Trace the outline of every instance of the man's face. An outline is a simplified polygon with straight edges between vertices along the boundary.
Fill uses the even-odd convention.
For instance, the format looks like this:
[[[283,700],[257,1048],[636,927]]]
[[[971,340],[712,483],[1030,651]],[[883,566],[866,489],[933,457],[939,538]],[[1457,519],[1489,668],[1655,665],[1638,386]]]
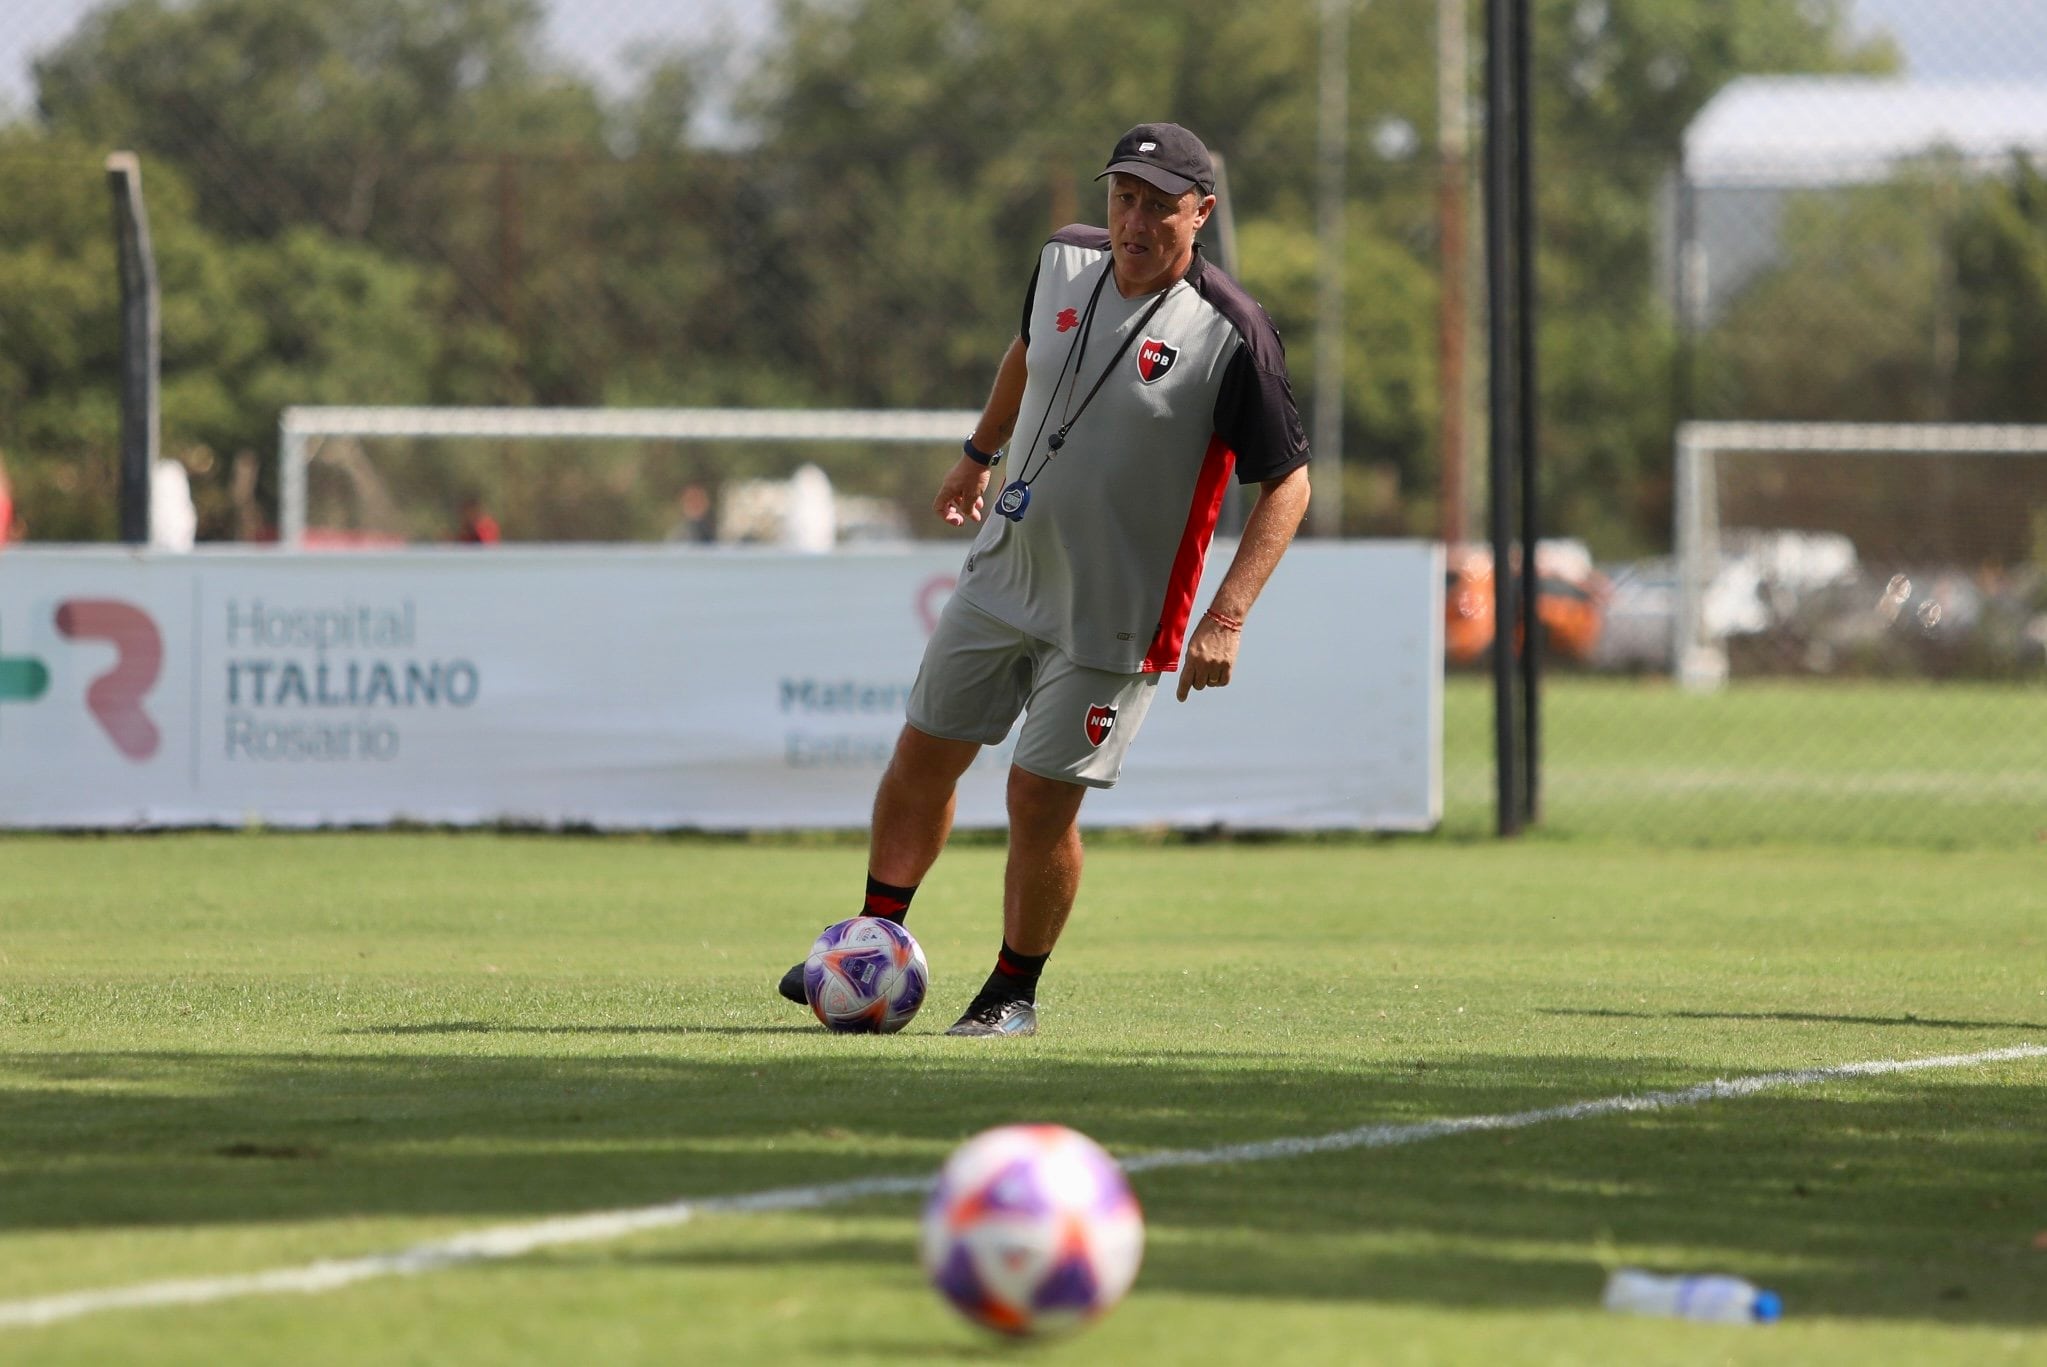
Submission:
[[[1135,176],[1119,172],[1110,178],[1108,189],[1108,226],[1118,289],[1126,298],[1153,292],[1179,280],[1191,264],[1196,234],[1216,204],[1213,196],[1203,196],[1197,188],[1176,196]]]

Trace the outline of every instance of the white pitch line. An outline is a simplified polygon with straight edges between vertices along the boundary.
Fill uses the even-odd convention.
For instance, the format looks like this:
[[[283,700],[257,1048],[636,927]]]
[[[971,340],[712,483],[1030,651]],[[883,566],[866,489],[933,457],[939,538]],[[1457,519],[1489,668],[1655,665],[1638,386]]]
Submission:
[[[614,1239],[642,1231],[682,1224],[701,1214],[768,1212],[818,1208],[869,1197],[922,1194],[932,1187],[932,1176],[876,1178],[665,1203],[641,1208],[598,1212],[486,1229],[397,1251],[248,1274],[146,1283],[0,1303],[0,1328],[41,1326],[111,1310],[204,1304],[254,1295],[323,1292],[384,1276],[409,1276],[472,1263],[515,1258],[542,1248]],[[1550,1122],[1674,1108],[1845,1079],[2047,1057],[2047,1046],[2021,1045],[1975,1053],[1902,1060],[1879,1060],[1713,1081],[1677,1090],[1629,1094],[1519,1112],[1403,1124],[1365,1126],[1324,1135],[1137,1155],[1121,1163],[1127,1172],[1264,1161],[1348,1150],[1392,1147],[1473,1132],[1518,1129]]]
[[[1394,1125],[1373,1125],[1316,1137],[1281,1139],[1192,1151],[1170,1151],[1139,1155],[1121,1163],[1126,1171],[1136,1172],[1159,1168],[1259,1161],[1360,1148],[1391,1147],[1469,1132],[1517,1129],[1558,1120],[1584,1119],[1616,1113],[1651,1111],[1694,1105],[1710,1100],[1743,1097],[1766,1090],[1803,1086],[1845,1078],[1967,1066],[2047,1056],[2047,1046],[2021,1045],[1979,1053],[1904,1060],[1880,1060],[1707,1082],[1679,1090],[1630,1094],[1503,1115],[1478,1116]]]

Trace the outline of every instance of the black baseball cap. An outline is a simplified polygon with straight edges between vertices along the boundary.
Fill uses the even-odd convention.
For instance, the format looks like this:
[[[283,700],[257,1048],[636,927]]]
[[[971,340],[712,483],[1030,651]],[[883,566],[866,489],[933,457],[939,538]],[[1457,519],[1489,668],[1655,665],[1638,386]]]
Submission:
[[[1118,141],[1105,170],[1097,176],[1097,180],[1119,172],[1133,175],[1176,196],[1198,188],[1204,195],[1214,193],[1215,176],[1209,151],[1197,136],[1187,129],[1174,123],[1144,123],[1132,128]]]

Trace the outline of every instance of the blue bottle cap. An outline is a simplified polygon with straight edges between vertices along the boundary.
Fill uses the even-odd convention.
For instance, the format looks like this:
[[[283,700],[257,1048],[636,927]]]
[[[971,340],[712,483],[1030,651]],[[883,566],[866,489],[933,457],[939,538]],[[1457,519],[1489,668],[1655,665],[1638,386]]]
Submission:
[[[1782,1302],[1778,1293],[1768,1290],[1762,1290],[1757,1293],[1752,1306],[1752,1318],[1759,1323],[1770,1323],[1778,1321],[1782,1315]]]

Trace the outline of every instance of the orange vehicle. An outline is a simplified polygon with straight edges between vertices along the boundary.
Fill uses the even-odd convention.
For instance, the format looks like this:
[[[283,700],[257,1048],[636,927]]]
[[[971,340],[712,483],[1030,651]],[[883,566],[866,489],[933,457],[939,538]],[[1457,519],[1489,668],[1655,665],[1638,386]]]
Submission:
[[[1606,580],[1592,568],[1590,558],[1573,545],[1553,547],[1545,542],[1537,550],[1537,621],[1546,651],[1579,664],[1588,661],[1601,634],[1608,591]],[[1472,665],[1486,659],[1495,635],[1495,596],[1492,553],[1484,547],[1457,547],[1450,552],[1446,574],[1445,660],[1454,665]]]

